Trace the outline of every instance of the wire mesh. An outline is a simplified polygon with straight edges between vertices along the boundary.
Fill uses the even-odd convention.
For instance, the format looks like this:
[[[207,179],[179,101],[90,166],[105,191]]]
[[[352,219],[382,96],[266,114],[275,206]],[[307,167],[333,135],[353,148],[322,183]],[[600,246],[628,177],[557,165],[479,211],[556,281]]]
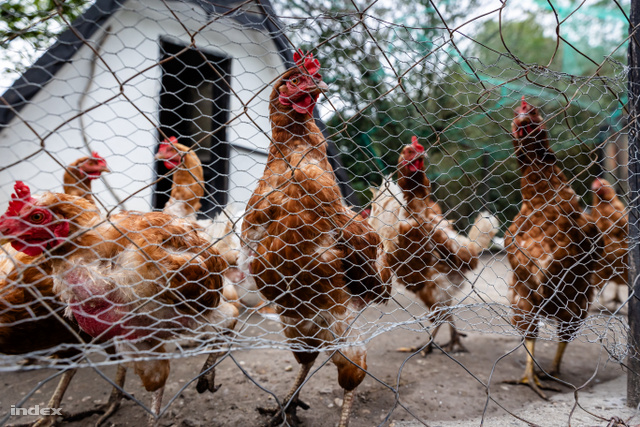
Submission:
[[[621,383],[637,348],[629,341],[628,170],[627,58],[628,2],[435,2],[172,1],[109,0],[54,2],[4,2],[1,29],[4,92],[0,105],[0,232],[2,239],[0,298],[0,414],[4,424],[60,419],[71,425],[91,423],[139,424],[144,417],[162,425],[320,425],[525,425],[573,424],[631,425],[637,412],[625,407]],[[540,397],[555,401],[538,411]]]

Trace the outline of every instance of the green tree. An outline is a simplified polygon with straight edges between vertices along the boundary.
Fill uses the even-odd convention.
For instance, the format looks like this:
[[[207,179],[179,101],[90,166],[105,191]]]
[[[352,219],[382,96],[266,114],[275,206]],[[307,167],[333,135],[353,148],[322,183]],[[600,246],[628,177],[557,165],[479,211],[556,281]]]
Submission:
[[[399,150],[416,134],[423,138],[423,143],[428,146],[437,140],[437,133],[444,128],[449,117],[455,113],[451,102],[437,93],[444,94],[443,83],[459,68],[448,52],[441,47],[447,44],[446,34],[441,16],[449,23],[456,22],[474,2],[447,2],[437,11],[429,1],[404,1],[374,5],[365,11],[357,9],[352,2],[325,2],[310,4],[306,2],[278,2],[277,6],[282,15],[296,17],[283,20],[291,26],[288,31],[294,44],[306,50],[313,50],[322,62],[324,79],[337,91],[324,105],[336,111],[326,122],[333,140],[341,150],[343,163],[350,172],[354,188],[359,191],[362,204],[368,203],[370,186],[379,184],[383,176],[395,171]]]
[[[622,115],[624,80],[620,78],[622,57],[613,47],[585,51],[589,59],[580,63],[580,76],[564,72],[566,43],[555,37],[553,16],[535,5],[513,20],[493,18],[475,22],[477,12],[474,2],[438,2],[439,10],[433,9],[432,3],[400,1],[390,8],[375,4],[371,9],[359,10],[350,2],[323,2],[310,4],[296,0],[277,3],[294,46],[315,52],[322,62],[323,74],[333,93],[323,105],[334,113],[325,118],[332,138],[342,152],[342,159],[364,206],[369,200],[368,188],[395,171],[399,150],[416,134],[428,152],[428,173],[434,185],[436,197],[460,228],[465,228],[481,208],[489,208],[507,225],[520,207],[519,172],[514,158],[510,130],[514,107],[523,94],[548,116],[553,148],[557,151],[565,171],[580,194],[588,194],[587,186],[598,171],[595,148],[604,125],[616,126]],[[598,56],[604,50],[615,54],[611,57]],[[465,29],[449,34],[451,28]],[[561,34],[568,33],[561,25]]]
[[[6,65],[3,69],[3,73],[15,76],[35,61],[40,54],[54,42],[56,38],[66,27],[65,21],[70,22],[77,18],[91,2],[84,0],[2,0],[0,4],[0,47],[2,51],[0,58]]]

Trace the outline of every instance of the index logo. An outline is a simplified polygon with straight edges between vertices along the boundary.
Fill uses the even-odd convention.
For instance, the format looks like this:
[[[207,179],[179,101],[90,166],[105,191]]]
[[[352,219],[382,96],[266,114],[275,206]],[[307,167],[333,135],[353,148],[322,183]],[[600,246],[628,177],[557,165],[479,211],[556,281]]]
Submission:
[[[27,408],[16,407],[15,405],[11,405],[11,415],[31,415],[46,416],[55,415],[62,416],[62,408],[49,408],[45,407],[41,408],[37,405]]]

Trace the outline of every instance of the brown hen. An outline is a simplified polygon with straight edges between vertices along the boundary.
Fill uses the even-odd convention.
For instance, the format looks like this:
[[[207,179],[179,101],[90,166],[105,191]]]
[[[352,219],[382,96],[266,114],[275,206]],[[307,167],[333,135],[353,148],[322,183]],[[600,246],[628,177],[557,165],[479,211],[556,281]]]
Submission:
[[[64,307],[53,291],[51,261],[46,253],[42,256],[31,256],[14,249],[13,245],[8,243],[2,246],[5,252],[1,266],[3,278],[0,282],[0,353],[19,355],[25,355],[37,352],[54,355],[58,358],[67,358],[78,354],[77,345],[90,340],[89,336],[81,331],[75,322],[64,318]],[[81,197],[91,204],[82,203],[83,208],[94,210],[91,186],[92,181],[100,177],[103,172],[110,172],[105,160],[94,151],[91,156],[78,158],[66,168],[63,177],[63,186],[65,194]],[[59,407],[64,393],[76,370],[71,369],[64,372],[59,384],[48,405],[51,409]],[[114,392],[108,403],[97,408],[72,416],[76,419],[96,413],[104,413],[106,419],[117,407],[119,398]],[[45,416],[36,422],[37,426],[51,425],[56,422],[56,416]],[[116,381],[120,386],[124,381],[124,372],[119,369]],[[17,247],[30,252],[29,248],[18,242]]]
[[[93,180],[100,178],[101,174],[110,172],[105,159],[100,156],[97,152],[92,152],[90,156],[79,158],[67,167],[63,176],[63,185],[64,193],[84,198],[90,202],[94,202],[91,186]]]
[[[211,323],[223,328],[232,327],[226,313],[217,309],[225,264],[215,248],[211,248],[208,241],[200,236],[190,223],[162,213],[123,212],[113,216],[107,221],[102,219],[93,205],[81,198],[55,193],[46,193],[34,197],[23,183],[18,183],[12,203],[0,222],[0,230],[4,238],[10,239],[15,249],[33,256],[45,253],[51,256],[49,268],[54,279],[54,291],[67,306],[66,315],[73,317],[83,331],[99,341],[118,337],[117,346],[119,354],[127,355],[147,391],[154,392],[152,421],[159,415],[163,389],[169,373],[169,360],[158,358],[165,352],[164,340],[181,333],[201,330]]]
[[[188,219],[195,222],[197,218],[196,215],[202,206],[200,200],[204,194],[204,178],[202,165],[196,153],[188,147],[182,144],[178,143],[177,138],[172,136],[167,140],[163,141],[155,158],[164,162],[165,167],[173,172],[172,179],[173,181],[169,200],[164,207],[163,212],[169,214],[182,218]]]
[[[534,371],[534,348],[540,322],[546,317],[557,321],[560,342],[549,375],[559,375],[562,357],[568,342],[574,338],[582,320],[586,318],[589,305],[593,295],[592,274],[601,249],[596,226],[584,213],[579,203],[579,198],[569,185],[565,176],[558,166],[555,154],[549,146],[548,133],[541,114],[536,108],[526,102],[523,97],[521,104],[515,111],[512,129],[516,155],[522,175],[521,182],[522,206],[505,236],[505,246],[513,273],[509,289],[509,296],[513,311],[512,322],[524,337],[527,352],[525,372],[523,378],[513,383],[529,385],[540,397],[547,398],[541,389],[545,388]]]
[[[385,180],[379,189],[374,189],[371,215],[368,221],[383,238],[382,277],[385,281],[393,276],[396,282],[417,295],[430,311],[430,318],[436,326],[428,345],[410,348],[401,348],[400,351],[413,352],[421,350],[424,356],[431,351],[434,338],[443,322],[450,324],[451,341],[443,347],[448,351],[465,350],[460,341],[461,334],[455,328],[450,306],[454,294],[464,282],[467,274],[477,266],[479,253],[488,247],[497,230],[497,220],[491,214],[482,213],[473,225],[469,237],[461,236],[442,215],[442,209],[430,196],[430,182],[424,170],[425,149],[414,136],[412,143],[404,147],[398,161],[398,184]]]
[[[594,193],[590,216],[600,232],[604,246],[603,257],[598,260],[593,278],[593,283],[597,289],[602,289],[610,281],[617,285],[614,297],[610,302],[616,307],[622,302],[619,296],[619,287],[628,287],[628,216],[626,208],[617,195],[612,185],[606,180],[602,178],[596,178],[593,182],[591,188]]]
[[[0,353],[19,355],[56,347],[61,344],[78,343],[77,326],[61,320],[63,306],[56,297],[53,291],[53,282],[51,276],[51,262],[46,253],[40,258],[38,250],[30,247],[27,241],[15,241],[4,244],[3,249],[8,253],[2,261],[3,279],[0,283]],[[92,156],[79,158],[67,167],[63,176],[65,194],[83,198],[89,203],[81,202],[81,209],[96,211],[91,191],[91,182],[100,177],[101,173],[109,171],[105,160],[94,152]],[[65,352],[57,355],[64,356]]]
[[[283,403],[294,423],[296,406],[305,407],[298,399],[298,392],[322,347],[330,343],[341,345],[341,350],[331,356],[338,369],[338,382],[345,391],[340,421],[341,427],[348,424],[355,389],[366,376],[366,350],[364,345],[356,343],[357,327],[354,322],[359,311],[368,303],[382,300],[389,295],[390,287],[382,283],[376,269],[376,255],[380,241],[379,237],[360,215],[356,214],[344,205],[333,170],[327,160],[327,144],[312,115],[319,94],[327,87],[318,72],[321,64],[311,56],[295,52],[296,66],[286,71],[276,83],[270,97],[270,116],[272,127],[272,140],[264,173],[248,204],[241,236],[250,246],[243,248],[248,258],[248,266],[263,297],[274,303],[284,326],[284,333],[291,344],[295,344],[294,356],[301,366],[297,379]],[[283,414],[278,412],[272,421],[280,425]]]

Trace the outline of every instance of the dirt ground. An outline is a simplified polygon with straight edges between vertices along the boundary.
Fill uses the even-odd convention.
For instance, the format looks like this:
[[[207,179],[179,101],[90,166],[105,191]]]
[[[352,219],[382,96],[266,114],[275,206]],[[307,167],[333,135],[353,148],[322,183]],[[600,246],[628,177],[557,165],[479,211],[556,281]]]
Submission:
[[[509,413],[518,413],[523,407],[543,401],[527,387],[504,384],[503,380],[520,378],[524,367],[525,354],[521,339],[511,331],[503,317],[504,307],[482,302],[505,303],[507,272],[504,254],[483,255],[474,294],[468,284],[459,296],[465,308],[456,313],[458,326],[468,335],[463,341],[469,352],[449,354],[436,350],[426,357],[397,352],[396,347],[420,345],[429,336],[410,323],[374,337],[368,345],[368,375],[357,391],[350,426],[403,425],[435,425],[457,421],[464,425],[480,425],[480,418],[512,420],[507,425],[522,425],[516,418],[510,418]],[[194,384],[187,383],[198,374],[205,356],[174,360],[164,399],[165,406],[174,397],[158,424],[162,426],[258,426],[267,421],[255,408],[275,404],[274,395],[283,398],[295,376],[297,365],[291,353],[280,349],[235,350],[221,362],[216,371],[216,381],[222,387],[214,394],[197,394]],[[593,387],[626,375],[620,365],[609,360],[608,354],[598,340],[587,334],[570,344],[565,355],[561,378],[571,386],[557,385],[564,394],[579,388],[578,397],[588,394]],[[338,423],[342,392],[337,383],[336,369],[330,362],[324,365],[328,355],[321,354],[308,381],[301,392],[301,399],[310,405],[310,409],[297,411],[305,426],[334,426]],[[72,413],[107,401],[111,386],[92,369],[82,369],[75,377],[64,399],[63,409]],[[0,373],[0,412],[5,416],[11,407],[56,371],[48,369]],[[420,304],[410,295],[398,290],[394,301],[382,309],[374,309],[368,318],[390,318],[397,322],[406,322],[411,316],[425,314]],[[139,426],[146,422],[146,412],[134,402],[128,399],[106,425]],[[263,333],[267,330],[277,333],[280,325],[275,321],[252,315],[247,333]],[[543,368],[549,367],[555,351],[555,343],[541,339],[536,348],[537,359]],[[139,379],[130,370],[125,389],[148,406],[152,397],[141,388]],[[23,406],[45,405],[55,386],[56,379],[42,385]],[[566,404],[553,414],[554,421],[568,419],[572,405]],[[586,409],[597,414],[606,404],[593,398]],[[81,421],[62,424],[68,426],[93,425],[98,415]],[[449,339],[445,326],[435,342],[444,343]],[[8,423],[25,422],[34,418],[12,416]],[[627,390],[614,388],[613,397],[623,399]],[[111,379],[115,373],[115,367],[99,368]],[[559,392],[548,391],[550,397]]]

